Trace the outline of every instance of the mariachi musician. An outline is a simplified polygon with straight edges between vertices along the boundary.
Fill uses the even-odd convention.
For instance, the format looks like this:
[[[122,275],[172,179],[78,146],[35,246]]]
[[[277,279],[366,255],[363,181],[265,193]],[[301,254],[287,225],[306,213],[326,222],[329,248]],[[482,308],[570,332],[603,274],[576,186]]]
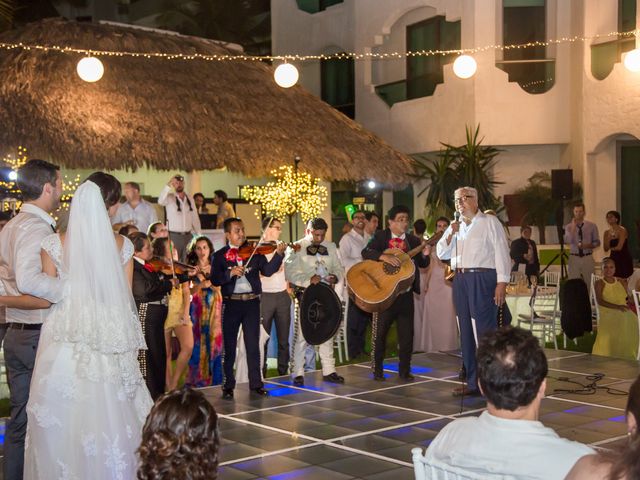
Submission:
[[[288,281],[295,286],[296,296],[299,304],[303,290],[313,284],[324,283],[333,286],[344,276],[344,269],[339,259],[336,246],[333,242],[326,242],[325,238],[328,226],[324,219],[316,218],[311,221],[311,235],[295,243],[301,247],[296,250],[289,248],[285,258],[285,275]],[[295,327],[293,357],[291,371],[294,385],[299,386],[304,385],[304,353],[307,346],[307,342],[302,334],[299,322],[296,320]],[[332,336],[319,346],[319,351],[322,367],[323,379],[328,382],[335,383],[344,383],[344,378],[336,373]],[[341,322],[339,316],[334,321]]]
[[[411,358],[413,346],[414,326],[413,322],[414,312],[413,292],[420,293],[420,281],[419,268],[426,268],[429,264],[430,246],[426,245],[421,253],[412,258],[416,266],[414,277],[413,286],[406,291],[399,294],[389,308],[379,314],[376,322],[375,315],[372,330],[374,379],[382,382],[385,378],[383,372],[383,361],[385,353],[386,338],[390,327],[393,321],[397,321],[397,326],[399,350],[399,360],[398,375],[400,379],[413,382],[414,378],[410,371]],[[388,228],[376,232],[372,239],[362,252],[363,259],[381,261],[396,267],[400,266],[400,260],[394,256],[383,252],[390,248],[398,248],[406,252],[421,245],[421,239],[406,232],[409,226],[409,209],[401,204],[391,208],[388,213]]]
[[[261,396],[268,396],[261,375],[259,346],[260,326],[260,298],[262,291],[260,275],[269,277],[278,271],[281,266],[285,245],[280,243],[275,249],[275,255],[269,260],[259,252],[258,247],[251,247],[246,242],[246,236],[243,221],[232,216],[224,221],[223,226],[228,244],[214,253],[211,258],[211,280],[214,285],[222,288],[223,304],[222,324],[224,349],[223,362],[224,382],[222,388],[222,399],[233,399],[236,382],[233,368],[235,363],[238,332],[242,325],[247,358],[249,385],[252,392]]]

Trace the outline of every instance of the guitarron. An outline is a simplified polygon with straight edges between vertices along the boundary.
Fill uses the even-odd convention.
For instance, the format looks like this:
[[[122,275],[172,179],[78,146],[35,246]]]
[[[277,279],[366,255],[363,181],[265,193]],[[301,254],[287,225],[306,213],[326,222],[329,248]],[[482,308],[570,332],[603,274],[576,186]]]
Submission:
[[[406,253],[397,248],[387,249],[382,253],[392,255],[398,258],[401,263],[397,268],[383,261],[365,260],[352,266],[346,274],[349,295],[352,301],[362,310],[371,313],[377,313],[385,310],[390,307],[400,292],[405,291],[412,286],[415,273],[415,265],[411,259],[423,249],[425,244],[434,245],[442,235],[441,231],[425,242]]]

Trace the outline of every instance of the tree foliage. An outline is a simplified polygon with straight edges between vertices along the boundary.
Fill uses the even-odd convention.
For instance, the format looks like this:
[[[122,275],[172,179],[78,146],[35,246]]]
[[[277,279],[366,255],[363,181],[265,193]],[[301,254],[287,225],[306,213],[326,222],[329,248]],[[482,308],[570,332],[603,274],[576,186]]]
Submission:
[[[494,179],[493,169],[497,162],[497,155],[502,151],[492,146],[482,145],[483,140],[480,136],[480,125],[474,129],[466,126],[466,143],[459,146],[442,143],[443,148],[434,158],[428,155],[414,155],[416,172],[415,178],[426,181],[427,185],[419,194],[427,192],[426,197],[425,213],[428,231],[433,231],[437,218],[441,216],[452,217],[455,210],[453,197],[455,189],[464,186],[472,186],[478,190],[478,202],[481,210],[490,209],[500,212],[504,208],[501,202],[494,194],[495,186],[502,183]]]

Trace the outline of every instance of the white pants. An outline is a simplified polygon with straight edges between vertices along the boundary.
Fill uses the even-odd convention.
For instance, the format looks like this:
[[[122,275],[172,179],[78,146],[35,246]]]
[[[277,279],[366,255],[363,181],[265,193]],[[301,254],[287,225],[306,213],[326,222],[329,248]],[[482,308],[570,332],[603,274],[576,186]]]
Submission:
[[[574,255],[570,255],[568,261],[568,275],[569,279],[582,278],[588,287],[590,284],[591,276],[594,272],[595,262],[592,255],[586,255],[582,257]]]
[[[296,311],[294,338],[291,372],[293,378],[299,376],[303,376],[305,369],[305,352],[308,344],[305,340],[300,328],[298,315]],[[319,354],[322,368],[323,376],[326,376],[336,372],[335,366],[334,349],[334,337],[333,337],[319,346]],[[296,300],[296,310],[298,307]]]
[[[319,354],[322,367],[323,377],[335,372],[336,372],[334,354],[334,339],[333,337],[319,346]],[[300,332],[298,336],[298,340],[294,346],[292,376],[295,377],[304,375],[305,357],[305,351],[308,344],[307,343]]]

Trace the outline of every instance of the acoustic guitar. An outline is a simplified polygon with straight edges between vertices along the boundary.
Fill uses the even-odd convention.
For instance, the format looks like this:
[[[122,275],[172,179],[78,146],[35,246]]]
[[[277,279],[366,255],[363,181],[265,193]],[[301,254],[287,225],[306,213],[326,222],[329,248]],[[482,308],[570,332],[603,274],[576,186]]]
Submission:
[[[387,249],[382,253],[392,255],[400,260],[400,266],[394,266],[382,261],[365,260],[356,264],[350,268],[346,275],[349,295],[352,301],[362,310],[371,313],[377,313],[385,310],[390,307],[400,293],[409,289],[412,285],[415,273],[415,266],[411,258],[423,250],[426,245],[433,245],[442,237],[442,232],[439,232],[420,245],[406,253],[400,249],[396,248]]]

